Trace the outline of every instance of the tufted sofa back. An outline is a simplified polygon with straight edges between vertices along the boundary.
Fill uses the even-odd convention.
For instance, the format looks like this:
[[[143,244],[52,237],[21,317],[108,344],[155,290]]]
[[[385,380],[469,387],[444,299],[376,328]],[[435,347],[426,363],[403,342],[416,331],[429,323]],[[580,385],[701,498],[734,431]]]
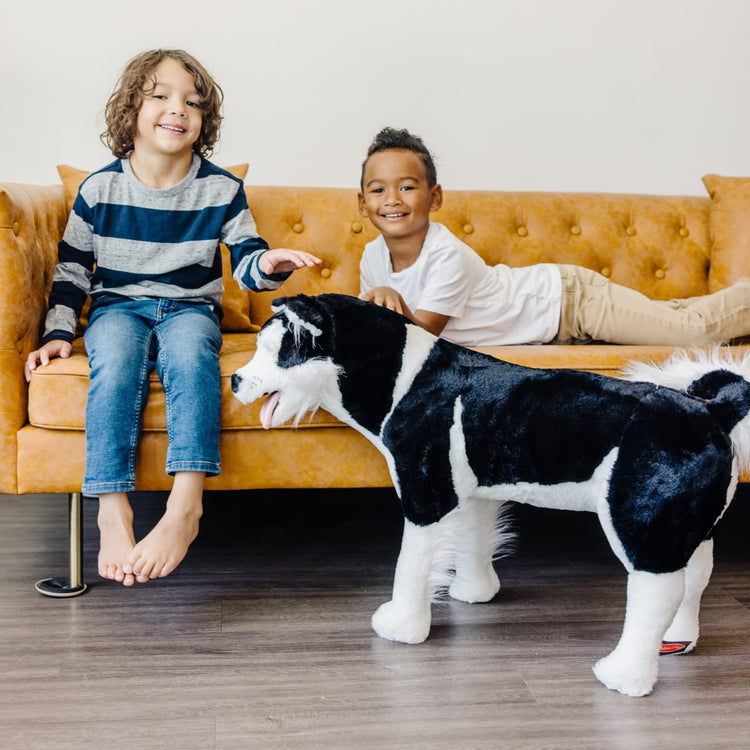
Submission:
[[[741,276],[750,276],[750,254],[745,251],[750,228],[750,179],[709,175],[703,178],[709,196],[668,196],[550,192],[446,191],[442,209],[432,216],[478,252],[489,264],[502,263],[519,266],[543,262],[571,263],[584,266],[657,299],[695,296],[723,288]],[[337,292],[359,294],[358,265],[365,244],[376,236],[371,223],[359,215],[356,189],[246,186],[246,193],[260,233],[273,246],[308,250],[324,259],[321,268],[292,275],[280,294]],[[254,331],[271,315],[271,302],[278,293],[246,294],[229,278],[228,255],[225,250],[224,332]],[[66,218],[86,171],[63,165],[57,167],[64,185]],[[247,172],[247,163],[226,168],[243,179]]]
[[[622,284],[633,287],[654,298],[665,299],[701,295],[727,284],[726,274],[712,273],[709,222],[711,200],[707,197],[680,197],[602,194],[446,191],[442,209],[432,216],[478,252],[489,264],[501,263],[516,266],[545,262],[570,263],[589,267]],[[369,221],[359,216],[356,190],[338,189],[274,187],[246,187],[249,202],[261,235],[273,246],[308,250],[324,259],[321,269],[296,274],[283,286],[283,294],[337,292],[355,294],[359,292],[358,265],[365,244],[377,235]],[[270,314],[270,303],[276,294],[257,294],[250,297],[250,318],[255,325],[264,322]]]

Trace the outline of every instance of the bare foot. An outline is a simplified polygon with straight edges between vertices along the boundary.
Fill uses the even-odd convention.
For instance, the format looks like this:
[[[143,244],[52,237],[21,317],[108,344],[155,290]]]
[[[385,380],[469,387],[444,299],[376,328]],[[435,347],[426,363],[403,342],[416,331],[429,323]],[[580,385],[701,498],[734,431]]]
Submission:
[[[125,493],[101,494],[99,501],[98,524],[100,532],[100,549],[98,557],[98,573],[104,578],[120,582],[127,586],[132,586],[135,581],[135,577],[123,569],[123,563],[132,552],[135,545],[133,530],[133,512]]]
[[[175,477],[175,484],[167,502],[165,513],[149,534],[136,544],[123,564],[123,569],[126,574],[132,574],[137,582],[144,583],[151,579],[165,577],[175,570],[186,554],[190,545],[197,535],[202,511],[203,474],[194,472],[180,472]]]

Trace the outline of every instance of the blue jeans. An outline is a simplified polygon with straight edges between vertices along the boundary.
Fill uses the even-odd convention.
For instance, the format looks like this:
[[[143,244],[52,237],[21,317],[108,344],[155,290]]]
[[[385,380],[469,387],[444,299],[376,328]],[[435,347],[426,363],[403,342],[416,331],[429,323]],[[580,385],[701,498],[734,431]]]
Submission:
[[[165,471],[170,475],[183,471],[203,472],[207,475],[220,474],[219,441],[221,395],[220,389],[219,353],[222,342],[218,318],[209,305],[166,299],[126,300],[94,308],[84,335],[90,366],[90,382],[86,412],[86,466],[82,492],[93,495],[132,491],[135,487],[136,452],[148,393],[148,374],[156,367],[165,395],[166,419],[169,444]]]

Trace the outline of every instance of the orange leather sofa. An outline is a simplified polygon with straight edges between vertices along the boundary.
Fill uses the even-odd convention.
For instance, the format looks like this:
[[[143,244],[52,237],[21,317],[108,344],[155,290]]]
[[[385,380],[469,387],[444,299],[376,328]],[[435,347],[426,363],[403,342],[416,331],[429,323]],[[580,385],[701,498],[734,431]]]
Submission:
[[[622,194],[446,191],[443,209],[434,216],[490,262],[523,265],[547,261],[580,264],[659,299],[701,295],[724,287],[750,272],[750,178],[704,177],[707,196],[663,196]],[[226,278],[222,386],[221,475],[206,481],[206,489],[308,488],[389,486],[391,482],[384,459],[360,434],[321,411],[297,428],[286,427],[265,431],[259,425],[259,403],[244,407],[231,395],[230,376],[253,354],[256,330],[269,317],[271,300],[282,294],[337,292],[358,295],[358,264],[364,245],[376,235],[371,225],[358,214],[356,189],[247,186],[247,197],[261,234],[272,247],[291,247],[310,251],[324,260],[319,269],[296,272],[278,293],[245,293]],[[58,359],[37,371],[27,386],[22,369],[28,353],[38,347],[57,249],[77,187],[85,172],[60,166],[63,185],[0,184],[0,493],[59,493],[68,495],[71,521],[69,580],[55,596],[80,591],[80,490],[84,466],[84,408],[88,389],[87,360],[80,338],[70,359]],[[629,359],[661,361],[672,352],[669,347],[594,345],[581,346],[517,346],[484,348],[497,357],[536,367],[569,367],[616,375]],[[167,444],[163,392],[155,375],[151,382],[138,458],[137,485],[139,490],[167,490],[172,484],[164,469]]]

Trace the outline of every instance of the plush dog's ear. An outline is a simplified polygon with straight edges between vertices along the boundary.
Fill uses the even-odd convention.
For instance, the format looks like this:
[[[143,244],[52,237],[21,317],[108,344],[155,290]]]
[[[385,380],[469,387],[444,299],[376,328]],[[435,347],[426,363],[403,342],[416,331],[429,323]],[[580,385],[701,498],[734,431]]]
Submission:
[[[273,300],[271,306],[272,311],[274,314],[279,312],[285,308],[287,303],[290,298],[285,296],[284,297],[280,297]]]
[[[316,337],[321,335],[325,327],[325,318],[322,307],[316,298],[301,294],[294,297],[284,297],[273,300],[272,309],[275,314],[284,314],[291,323],[298,328],[306,330],[312,335]]]

